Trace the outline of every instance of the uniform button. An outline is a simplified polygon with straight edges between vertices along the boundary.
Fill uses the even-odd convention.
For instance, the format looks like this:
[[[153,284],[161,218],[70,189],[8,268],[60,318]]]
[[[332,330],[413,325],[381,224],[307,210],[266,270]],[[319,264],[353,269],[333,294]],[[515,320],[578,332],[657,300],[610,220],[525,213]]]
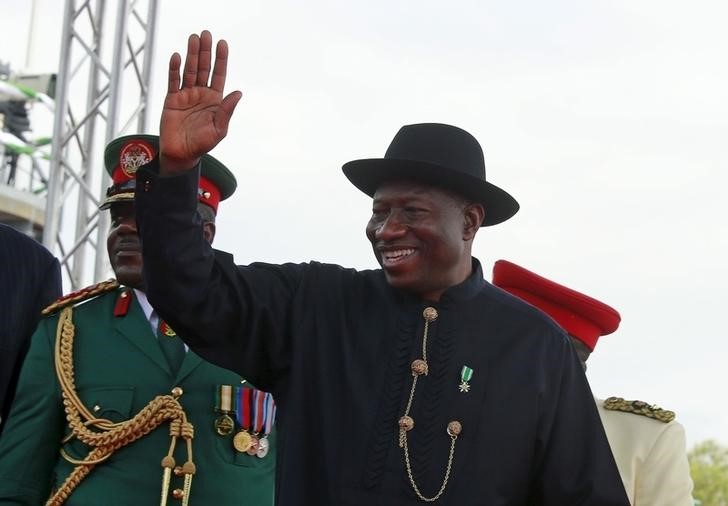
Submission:
[[[98,405],[98,404],[93,406],[93,411],[95,412],[99,412],[101,410],[101,406]]]
[[[180,476],[184,474],[183,470],[181,466],[176,466],[173,471],[174,475],[176,476]]]
[[[184,497],[184,492],[183,490],[178,488],[173,490],[172,493],[173,498],[176,499],[180,500],[181,499]]]
[[[171,390],[171,394],[176,398],[177,398],[183,395],[184,392],[182,388],[178,386],[176,386]]]

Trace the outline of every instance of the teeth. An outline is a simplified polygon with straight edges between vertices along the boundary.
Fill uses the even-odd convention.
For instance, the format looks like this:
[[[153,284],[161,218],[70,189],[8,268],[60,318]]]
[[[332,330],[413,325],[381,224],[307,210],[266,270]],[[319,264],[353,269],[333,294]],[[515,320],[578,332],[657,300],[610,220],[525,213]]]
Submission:
[[[397,259],[411,254],[416,250],[409,248],[411,249],[406,249],[384,252],[383,255],[386,260],[392,260]]]

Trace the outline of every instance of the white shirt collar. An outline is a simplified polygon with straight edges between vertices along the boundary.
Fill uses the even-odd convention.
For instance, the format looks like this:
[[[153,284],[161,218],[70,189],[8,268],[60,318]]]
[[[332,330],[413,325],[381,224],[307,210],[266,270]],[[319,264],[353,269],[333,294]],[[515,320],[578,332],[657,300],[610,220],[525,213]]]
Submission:
[[[151,305],[148,300],[145,293],[135,288],[134,292],[139,303],[144,313],[146,318],[150,324],[153,334],[156,335],[159,324],[159,317],[157,313]]]

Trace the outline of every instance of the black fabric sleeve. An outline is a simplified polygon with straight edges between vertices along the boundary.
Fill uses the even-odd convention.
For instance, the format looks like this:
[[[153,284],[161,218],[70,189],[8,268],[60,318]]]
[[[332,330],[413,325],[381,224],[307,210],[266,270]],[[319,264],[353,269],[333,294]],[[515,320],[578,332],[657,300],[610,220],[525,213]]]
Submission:
[[[284,265],[254,264],[250,266],[236,266],[231,255],[214,250],[203,238],[201,222],[196,210],[199,168],[175,177],[159,177],[156,159],[137,172],[136,203],[136,216],[143,249],[145,290],[152,305],[194,351],[210,362],[235,371],[260,388],[276,391],[290,366],[291,357],[290,328],[290,305],[305,269],[304,265]]]
[[[595,402],[580,362],[568,338],[563,338],[561,347],[555,347],[553,356],[541,364],[550,392],[542,398],[539,434],[540,447],[537,452],[538,479],[535,485],[534,496],[535,504],[546,506],[561,506],[565,504],[576,506],[630,506],[598,413]]]

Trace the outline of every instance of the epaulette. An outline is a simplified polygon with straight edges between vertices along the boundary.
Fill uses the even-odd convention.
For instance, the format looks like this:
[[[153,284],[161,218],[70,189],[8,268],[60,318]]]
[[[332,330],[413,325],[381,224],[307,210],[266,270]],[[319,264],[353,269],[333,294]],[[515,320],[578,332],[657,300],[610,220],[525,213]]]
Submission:
[[[73,304],[87,300],[100,294],[112,291],[116,289],[120,286],[117,280],[113,279],[109,279],[88,287],[70,293],[61,297],[42,310],[42,314],[46,316],[66,307]]]
[[[643,401],[635,400],[626,400],[620,397],[609,397],[604,401],[603,405],[605,409],[610,410],[626,412],[640,415],[655,419],[664,423],[669,423],[675,419],[675,412],[662,409],[655,405],[650,405]]]

